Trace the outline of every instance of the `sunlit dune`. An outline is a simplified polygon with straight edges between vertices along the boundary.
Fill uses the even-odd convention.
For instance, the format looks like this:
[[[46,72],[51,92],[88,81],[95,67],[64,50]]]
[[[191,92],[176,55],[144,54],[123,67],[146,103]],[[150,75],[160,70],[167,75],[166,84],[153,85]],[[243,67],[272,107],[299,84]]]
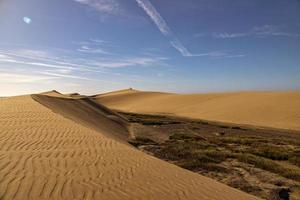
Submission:
[[[129,137],[129,126],[125,120],[116,113],[88,98],[77,94],[64,95],[55,91],[37,95],[13,97],[0,100],[0,199],[113,199],[131,199],[196,199],[257,199],[255,197],[195,173],[188,171],[166,162],[145,154],[122,142],[122,138]],[[184,96],[169,94],[143,93],[130,91],[131,96],[127,93],[108,95],[111,100],[103,102],[110,106],[109,101],[117,105],[123,102],[122,106],[111,106],[118,108],[126,108],[125,104],[129,103],[132,95],[136,95],[137,105],[136,109],[143,108],[147,111],[152,105],[156,112],[167,104],[154,106],[152,102],[162,102],[175,98],[163,112],[169,112],[172,106],[181,102],[181,98],[188,98],[186,105],[190,105],[200,95]],[[184,113],[183,108],[178,105],[174,112]],[[115,95],[119,95],[118,101],[114,100]],[[207,102],[205,95],[201,101]],[[215,95],[214,100],[217,96],[225,98],[220,95]],[[148,95],[149,99],[143,99]],[[187,107],[186,111],[192,109]]]
[[[124,90],[100,95],[94,96],[95,100],[113,109],[131,112],[159,114],[174,114],[180,116],[208,120],[225,122],[258,126],[278,128],[300,130],[300,92],[247,92],[203,94],[178,94],[151,92],[147,92],[132,90]]]

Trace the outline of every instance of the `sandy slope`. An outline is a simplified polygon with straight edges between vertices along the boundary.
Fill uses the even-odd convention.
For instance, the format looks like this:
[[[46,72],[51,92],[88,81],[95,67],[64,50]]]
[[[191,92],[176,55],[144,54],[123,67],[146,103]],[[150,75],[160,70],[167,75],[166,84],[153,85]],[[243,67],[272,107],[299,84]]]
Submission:
[[[130,112],[149,113],[162,113],[175,114],[181,116],[208,120],[242,124],[279,128],[300,130],[300,92],[250,92],[230,93],[208,94],[192,94],[186,95],[151,92],[141,92],[133,90],[123,90],[120,92],[116,92],[94,96],[95,100],[111,108]]]
[[[122,135],[124,131],[122,126],[115,122],[109,122],[104,116],[98,120],[98,129],[86,118],[100,115],[101,111],[88,104],[88,109],[84,111],[88,113],[81,120],[73,109],[76,104],[78,113],[87,102],[78,102],[74,99],[67,101],[56,94],[50,97],[38,99],[43,105],[34,100],[31,96],[23,96],[1,99],[0,104],[0,199],[109,199],[131,199],[196,199],[257,199],[252,196],[207,178],[180,168],[145,154],[127,145],[121,143],[107,136],[111,133],[109,129],[101,128],[106,126],[119,129]],[[58,107],[64,110],[58,112]],[[67,106],[70,102],[74,106]],[[102,115],[107,116],[104,110]],[[67,118],[66,115],[75,115]]]
[[[130,127],[129,123],[123,117],[102,105],[87,97],[86,96],[76,95],[72,97],[69,95],[63,95],[55,91],[56,92],[47,92],[40,95],[32,95],[33,100],[34,99],[43,105],[51,109],[56,113],[58,113],[63,116],[70,119],[83,125],[94,129],[110,137],[113,137],[119,141],[126,141],[129,137],[128,131]]]

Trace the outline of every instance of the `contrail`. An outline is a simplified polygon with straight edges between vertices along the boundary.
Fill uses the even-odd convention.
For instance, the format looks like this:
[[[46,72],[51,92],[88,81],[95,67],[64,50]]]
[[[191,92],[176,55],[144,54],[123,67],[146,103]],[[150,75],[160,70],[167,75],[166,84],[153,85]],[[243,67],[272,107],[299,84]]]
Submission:
[[[193,54],[188,51],[188,50],[181,42],[173,33],[166,22],[161,16],[159,13],[151,3],[149,0],[136,0],[136,1],[138,4],[147,14],[155,24],[162,34],[168,38],[169,40],[171,45],[178,51],[182,54],[182,56],[188,57],[201,56],[206,56],[206,54]]]

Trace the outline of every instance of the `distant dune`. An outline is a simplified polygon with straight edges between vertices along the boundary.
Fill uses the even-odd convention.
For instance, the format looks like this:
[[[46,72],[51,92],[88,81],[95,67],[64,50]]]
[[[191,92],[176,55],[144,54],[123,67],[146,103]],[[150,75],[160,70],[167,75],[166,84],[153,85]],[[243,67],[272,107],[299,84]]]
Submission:
[[[122,142],[122,138],[128,137],[128,125],[125,119],[107,108],[86,97],[75,94],[63,95],[54,91],[38,95],[12,97],[0,100],[0,199],[102,199],[108,200],[187,199],[225,199],[229,200],[236,199],[257,199],[257,198],[208,178],[181,168],[145,154]],[[147,93],[133,92],[137,97],[126,96],[131,92],[125,92],[118,101],[109,100],[113,103],[130,102],[130,99],[137,99],[141,105],[147,95],[160,101],[170,94]],[[154,107],[158,109],[162,107]]]
[[[155,114],[174,114],[180,116],[207,120],[250,125],[268,127],[288,129],[300,130],[300,92],[248,92],[226,93],[204,94],[178,94],[151,92],[146,92],[129,89],[93,96],[96,101],[105,105],[110,108],[130,112],[146,113]]]

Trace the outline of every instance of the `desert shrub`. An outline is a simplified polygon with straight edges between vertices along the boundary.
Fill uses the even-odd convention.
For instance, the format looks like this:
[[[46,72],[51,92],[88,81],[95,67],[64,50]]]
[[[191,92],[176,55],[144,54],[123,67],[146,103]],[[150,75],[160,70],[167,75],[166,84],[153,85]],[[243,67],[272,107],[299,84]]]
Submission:
[[[289,162],[298,166],[299,168],[300,166],[300,150],[296,150],[298,151],[293,152],[289,159]]]
[[[272,200],[288,200],[290,199],[290,195],[289,193],[291,192],[289,188],[275,188],[277,189],[273,189],[270,193],[269,199]]]
[[[288,160],[289,158],[289,150],[285,148],[280,147],[272,145],[266,145],[264,146],[259,146],[255,148],[250,148],[248,149],[249,153],[250,153],[267,158],[274,160]]]
[[[289,162],[291,162],[291,163],[296,165],[300,167],[300,157],[298,156],[294,156],[290,158],[289,157]]]
[[[241,127],[237,126],[232,126],[234,127],[230,127],[233,129],[238,130],[246,130]]]
[[[203,163],[219,163],[219,160],[211,157],[210,156],[205,153],[207,152],[197,152],[199,153],[195,153],[191,154],[191,158],[187,158],[186,160],[192,160]]]
[[[199,171],[199,170],[212,172],[222,172],[224,173],[228,171],[228,169],[224,167],[218,165],[214,163],[208,162],[203,162],[199,160],[195,159],[191,160],[189,160],[181,163],[180,166],[186,169],[194,171]]]
[[[234,178],[230,180],[229,179],[228,185],[232,187],[236,188],[248,193],[257,193],[261,191],[261,188],[257,187],[259,186],[254,186],[252,185],[246,180],[242,177],[237,177],[235,178]]]
[[[189,159],[195,156],[195,152],[199,150],[210,149],[214,148],[213,146],[208,143],[204,141],[183,141],[171,140],[166,142],[161,146],[161,150],[155,154],[159,157],[167,159],[172,160]]]
[[[242,162],[254,165],[255,167],[263,169],[269,171],[279,171],[280,166],[276,163],[270,160],[265,159],[251,154],[246,153],[244,154],[237,154],[237,159],[241,162]]]
[[[255,167],[280,175],[284,177],[298,181],[300,181],[300,173],[295,170],[287,168],[285,168],[278,164],[276,162],[269,159],[264,158],[256,156],[251,154],[246,153],[244,154],[237,154],[236,156],[239,161],[242,162],[254,165]]]
[[[136,147],[143,145],[153,145],[157,144],[156,142],[146,137],[145,137],[137,136],[139,137],[134,138],[136,139],[130,140],[127,142]]]
[[[195,134],[187,133],[176,133],[170,136],[169,137],[170,140],[204,140],[206,139],[201,136]]]
[[[204,154],[209,157],[212,158],[218,163],[225,161],[228,158],[232,156],[228,153],[223,152],[221,151],[211,150],[209,151],[205,151]]]
[[[223,125],[218,125],[219,128],[229,129],[230,127],[231,126]]]
[[[160,121],[152,121],[148,120],[150,121],[143,121],[141,122],[143,125],[156,126],[154,125],[159,126],[160,126],[164,124],[164,122]]]

